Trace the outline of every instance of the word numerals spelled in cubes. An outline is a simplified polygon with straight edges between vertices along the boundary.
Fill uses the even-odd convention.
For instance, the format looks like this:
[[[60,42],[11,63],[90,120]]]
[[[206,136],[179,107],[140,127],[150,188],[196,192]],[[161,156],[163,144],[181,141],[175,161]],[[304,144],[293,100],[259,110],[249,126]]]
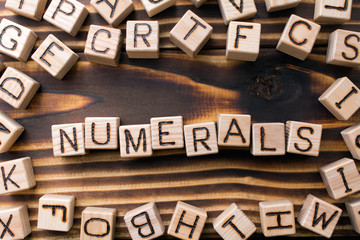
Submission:
[[[180,20],[174,27],[170,32],[170,40],[178,47],[190,56],[195,57],[210,38],[211,34],[212,34],[213,28],[198,16],[193,13],[192,11],[188,10]]]

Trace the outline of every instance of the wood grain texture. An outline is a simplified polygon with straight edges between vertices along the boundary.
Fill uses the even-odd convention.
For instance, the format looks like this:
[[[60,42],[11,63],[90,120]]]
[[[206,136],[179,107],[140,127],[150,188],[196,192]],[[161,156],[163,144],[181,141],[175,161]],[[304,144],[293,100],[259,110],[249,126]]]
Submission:
[[[276,51],[275,47],[288,17],[293,13],[309,19],[313,17],[314,1],[306,0],[294,9],[268,14],[263,1],[256,1],[258,12],[253,21],[263,23],[260,54],[255,64],[225,60],[226,29],[216,1],[211,0],[197,10],[190,1],[178,0],[176,5],[150,19],[160,22],[160,60],[129,60],[124,50],[120,59],[120,65],[116,68],[88,63],[82,51],[90,24],[108,25],[92,8],[87,0],[83,1],[90,13],[76,39],[43,21],[39,23],[13,14],[4,8],[5,0],[0,2],[0,15],[31,28],[39,37],[38,45],[51,33],[78,52],[80,59],[61,82],[56,80],[33,61],[22,63],[0,55],[4,65],[14,67],[41,83],[41,87],[26,110],[16,110],[1,101],[0,108],[18,121],[26,130],[9,152],[0,155],[1,161],[28,156],[32,157],[37,184],[36,188],[11,195],[0,196],[1,205],[28,204],[32,230],[29,239],[79,239],[80,233],[81,212],[88,206],[117,208],[116,239],[130,239],[123,218],[126,212],[151,201],[155,201],[160,211],[164,224],[168,227],[176,202],[180,200],[206,210],[209,216],[201,238],[219,238],[212,226],[212,221],[232,203],[236,203],[257,226],[257,231],[251,239],[262,239],[258,207],[259,201],[288,199],[294,203],[296,218],[306,197],[310,193],[344,209],[343,203],[346,199],[335,201],[328,196],[318,171],[319,167],[351,155],[341,137],[340,131],[360,121],[360,112],[355,113],[348,121],[337,121],[316,99],[339,77],[347,76],[360,87],[360,69],[326,65],[325,59],[328,34],[340,27],[347,30],[360,31],[360,1],[354,1],[352,20],[343,25],[323,25],[314,49],[305,62]],[[184,149],[168,151],[155,151],[153,157],[141,159],[120,159],[118,150],[104,151],[92,151],[83,157],[53,158],[50,125],[84,121],[85,117],[121,117],[121,125],[136,124],[149,124],[151,117],[172,116],[183,116],[185,124],[215,121],[218,113],[251,114],[253,122],[284,122],[291,120],[323,124],[323,134],[319,158],[289,154],[275,157],[253,157],[248,150],[219,149],[219,154],[187,159]],[[189,8],[214,27],[214,34],[205,47],[194,60],[169,43],[169,31]],[[67,233],[37,230],[38,199],[43,195],[51,193],[73,195],[77,198],[73,228]],[[358,234],[353,231],[348,216],[344,211],[333,235],[339,239],[353,239]],[[140,2],[135,0],[135,10],[127,19],[149,20]],[[313,237],[317,235],[297,225],[297,237]],[[124,34],[125,21],[120,26]],[[360,197],[358,193],[348,198]]]

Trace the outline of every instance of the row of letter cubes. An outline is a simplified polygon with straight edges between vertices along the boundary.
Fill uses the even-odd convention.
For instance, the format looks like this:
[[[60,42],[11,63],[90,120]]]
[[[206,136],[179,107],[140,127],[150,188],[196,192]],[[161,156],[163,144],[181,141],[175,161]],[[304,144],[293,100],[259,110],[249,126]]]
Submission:
[[[73,224],[75,201],[75,196],[46,194],[39,199],[38,223],[37,228],[41,229],[66,232],[70,230]],[[303,227],[321,235],[330,238],[342,213],[341,209],[309,194],[297,218],[299,224]],[[261,226],[264,236],[268,237],[290,235],[296,233],[294,206],[289,200],[259,202]],[[124,219],[132,240],[151,239],[164,235],[165,229],[160,213],[155,203],[151,202],[125,213]],[[207,211],[180,201],[179,200],[173,213],[167,233],[177,238],[187,240],[191,239],[195,240],[199,239],[207,219]],[[105,240],[112,240],[115,236],[117,210],[114,208],[88,207],[82,212],[81,221],[80,240],[100,239]],[[248,239],[256,230],[255,225],[237,205],[233,203],[213,221],[213,226],[217,233],[225,240],[241,240]],[[0,208],[0,217],[2,232],[1,239],[22,239],[31,233],[30,224],[26,204],[16,207]],[[347,210],[355,230],[360,233],[360,199],[355,199],[346,203]]]
[[[287,147],[285,147],[285,123],[253,123],[252,128],[252,140],[250,140],[251,122],[251,115],[219,114],[218,119],[218,127],[216,131],[216,123],[212,122],[184,125],[182,116],[152,118],[150,124],[138,125],[128,125],[120,126],[120,119],[115,117],[101,118],[85,118],[85,124],[81,123],[57,125],[52,125],[52,133],[54,156],[58,157],[63,156],[84,155],[87,149],[117,149],[120,144],[121,157],[144,157],[153,155],[152,150],[159,150],[184,148],[185,143],[187,156],[214,154],[218,153],[218,146],[237,147],[249,147],[251,142],[251,153],[256,156],[267,155],[284,155],[286,150],[291,153],[318,156],[322,131],[322,125],[292,121],[288,121],[286,125],[287,141]]]

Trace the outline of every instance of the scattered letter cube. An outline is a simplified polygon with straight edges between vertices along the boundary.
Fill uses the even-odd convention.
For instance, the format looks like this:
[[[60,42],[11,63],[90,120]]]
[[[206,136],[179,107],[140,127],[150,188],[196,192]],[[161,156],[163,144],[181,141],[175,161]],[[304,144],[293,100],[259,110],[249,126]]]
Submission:
[[[245,215],[243,211],[242,212],[234,202],[223,212],[214,220],[213,224],[214,230],[225,240],[246,240],[256,231],[256,227],[254,223]]]
[[[119,0],[115,1],[103,0],[91,0],[90,3],[96,10],[105,20],[107,22],[113,27],[117,27],[134,9],[134,6],[132,0]]]
[[[116,217],[117,209],[113,208],[88,207],[82,212],[81,224],[80,237],[81,240],[93,240],[97,239],[106,240],[110,240],[114,239],[115,235],[115,231]]]
[[[190,56],[195,57],[210,38],[213,30],[213,28],[203,20],[192,12],[193,11],[188,10],[180,20],[174,27],[170,32],[170,40],[178,47]]]
[[[126,51],[129,58],[159,58],[159,25],[158,21],[127,21],[126,28]]]
[[[0,153],[7,152],[15,142],[24,130],[24,127],[22,126],[5,113],[0,111]]]
[[[39,199],[38,219],[38,223],[37,228],[42,229],[56,231],[61,231],[66,232],[70,230],[73,224],[74,213],[75,201],[75,196],[64,195],[46,194]]]
[[[302,0],[265,0],[266,8],[268,12],[273,12],[282,10],[296,7],[301,1]]]
[[[315,0],[315,5],[314,18],[316,22],[330,23],[334,24],[335,23],[343,23],[350,20],[351,16],[352,2],[354,1],[350,0]]]
[[[342,131],[341,134],[345,142],[351,153],[352,157],[358,160],[360,160],[360,124],[356,124],[356,125],[350,127]]]
[[[336,65],[351,67],[356,67],[360,66],[360,58],[359,54],[360,46],[360,32],[349,31],[347,30],[338,29],[329,35],[329,39],[326,58],[326,63]]]
[[[288,200],[277,200],[279,201],[274,201],[260,202],[259,204],[261,224],[261,228],[263,233],[265,237],[281,236],[295,234],[296,232],[294,212],[294,208],[292,203]]]
[[[322,125],[302,122],[292,121],[287,121],[286,124],[287,148],[287,152],[291,153],[298,154],[313,156],[319,156],[321,138],[322,134]]]
[[[149,17],[151,17],[157,14],[174,5],[175,5],[176,1],[177,0],[141,0],[141,2],[143,5]]]
[[[180,239],[187,240],[197,240],[199,239],[207,218],[207,213],[206,211],[196,207],[180,201],[177,204],[171,219],[167,234]]]
[[[23,239],[31,233],[30,221],[29,219],[28,210],[26,205],[19,205],[21,206],[6,207],[0,208],[0,220],[3,224],[0,225],[1,239],[7,240],[16,239]]]
[[[226,58],[236,60],[251,61],[255,61],[259,55],[260,43],[261,24],[255,23],[239,22],[231,21],[229,25],[227,35],[226,54]]]
[[[347,77],[337,79],[318,99],[338,120],[347,120],[359,109],[360,105],[360,93],[358,87],[351,82]]]
[[[248,19],[254,17],[257,12],[256,6],[254,0],[243,0],[239,1],[229,0],[218,0],[218,2],[222,17],[225,25],[228,25],[230,21],[237,20],[243,20]]]
[[[25,109],[28,105],[40,86],[40,84],[27,75],[11,67],[8,67],[1,77],[0,82],[0,98],[15,108],[20,109]]]
[[[20,25],[5,18],[2,18],[0,25],[0,53],[4,54],[21,61],[26,62],[35,44],[37,39],[37,35],[30,29]]]
[[[44,15],[44,19],[48,22],[68,33],[73,36],[76,36],[88,14],[88,12],[84,5],[78,1],[74,0],[52,0]]]
[[[360,198],[356,198],[345,202],[346,208],[350,219],[354,230],[358,233],[360,234]]]
[[[278,50],[301,60],[305,60],[311,51],[313,47],[320,30],[321,26],[315,23],[308,20],[295,15],[291,15],[284,29],[276,48]]]
[[[16,192],[32,188],[36,185],[35,177],[34,175],[31,158],[29,157],[22,158],[13,160],[0,163],[1,176],[0,193],[1,194]]]
[[[32,59],[36,62],[53,76],[58,79],[62,79],[65,75],[73,66],[78,60],[79,56],[53,35],[51,33],[43,42],[35,52],[32,56]]]
[[[53,152],[55,157],[57,157],[83,155],[87,152],[85,151],[84,128],[84,123],[75,123],[73,124],[52,125],[52,130]]]
[[[355,164],[354,160],[348,158],[344,158],[337,161],[324,166],[319,169],[322,179],[326,187],[328,193],[332,198],[337,199],[341,198],[360,191],[360,175]]]
[[[15,13],[35,20],[40,21],[44,12],[46,6],[47,0],[6,0],[5,7],[6,8]]]
[[[121,53],[121,45],[122,38],[120,29],[106,27],[94,25],[90,25],[86,43],[84,53],[89,62],[107,65],[112,66],[118,66]]]
[[[325,237],[330,238],[339,220],[342,213],[341,209],[334,205],[326,202],[309,194],[306,199],[301,209],[297,220],[301,226]]]
[[[125,214],[124,219],[126,225],[133,240],[153,239],[163,235],[165,230],[165,228],[160,215],[159,211],[154,202],[146,204],[130,211]]]

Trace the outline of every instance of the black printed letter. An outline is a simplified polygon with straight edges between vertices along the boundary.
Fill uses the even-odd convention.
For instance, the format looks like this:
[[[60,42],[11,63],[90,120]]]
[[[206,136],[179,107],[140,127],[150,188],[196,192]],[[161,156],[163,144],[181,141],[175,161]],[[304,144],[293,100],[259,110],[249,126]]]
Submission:
[[[17,41],[11,38],[10,37],[10,42],[14,44],[10,47],[11,46],[5,46],[2,41],[3,39],[3,37],[7,30],[12,28],[16,30],[18,36],[20,37],[22,32],[21,31],[18,27],[11,25],[7,26],[2,30],[2,31],[0,35],[0,46],[6,49],[11,51],[15,51],[17,47],[18,43]]]
[[[138,233],[140,237],[145,238],[149,237],[155,234],[155,232],[152,224],[148,213],[147,212],[143,212],[133,217],[131,220],[132,225],[136,228],[138,228]],[[146,220],[146,222],[141,224],[136,224],[135,221],[136,217],[137,218],[144,216]],[[146,234],[143,234],[142,231],[143,228],[146,227],[147,225],[150,230],[150,233]]]
[[[296,45],[301,46],[307,43],[307,39],[306,38],[302,41],[300,42],[295,39],[294,40],[293,33],[295,29],[298,25],[302,25],[306,26],[310,31],[312,29],[311,24],[310,26],[307,22],[300,20],[292,24],[291,28],[288,35],[291,41],[292,42]]]
[[[99,33],[103,32],[107,34],[107,36],[110,40],[111,36],[111,33],[107,30],[103,29],[101,29],[96,32],[95,33],[92,40],[91,46],[93,51],[97,53],[101,53],[105,54],[111,49],[107,48],[104,50],[99,50],[95,48],[95,42],[97,37]]]
[[[186,35],[184,38],[185,41],[194,31],[195,31],[198,26],[202,27],[202,28],[206,29],[207,27],[201,23],[196,19],[193,17],[191,17],[191,21],[192,19],[195,23],[195,24]]]
[[[191,228],[190,235],[189,233],[189,238],[191,239],[195,230],[197,226],[197,223],[200,217],[198,216],[196,216],[195,220],[193,225],[190,225],[183,222],[183,219],[186,213],[186,211],[183,211],[177,226],[175,233],[178,233],[180,229],[180,228],[182,225],[187,227]]]
[[[137,38],[140,37],[142,38],[147,47],[150,47],[150,45],[146,38],[147,37],[152,33],[152,29],[150,25],[146,23],[136,23],[134,29],[134,47],[137,47]],[[138,26],[146,26],[148,28],[148,32],[145,34],[138,34]]]

